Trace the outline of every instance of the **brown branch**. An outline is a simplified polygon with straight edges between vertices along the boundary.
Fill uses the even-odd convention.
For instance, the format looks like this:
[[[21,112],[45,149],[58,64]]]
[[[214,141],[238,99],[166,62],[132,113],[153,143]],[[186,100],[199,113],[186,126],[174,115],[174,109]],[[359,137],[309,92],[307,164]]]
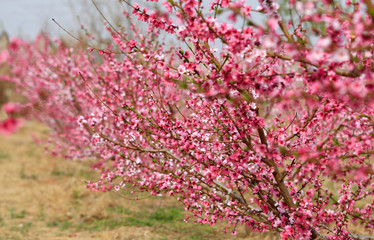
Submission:
[[[372,2],[370,1],[372,0],[363,0],[363,1],[367,7],[367,11],[370,16],[371,16],[372,20],[374,20],[374,6]]]
[[[270,57],[275,57],[279,58],[283,60],[290,61],[294,60],[295,61],[305,64],[318,68],[321,67],[320,65],[312,63],[303,58],[296,59],[286,56],[268,51],[267,50],[267,55]],[[360,76],[360,71],[363,69],[361,68],[356,68],[352,71],[345,71],[341,69],[335,69],[335,73],[341,76],[350,77],[356,77]]]
[[[315,109],[313,112],[312,116],[308,119],[302,127],[303,130],[306,126],[307,128],[307,126],[315,116],[316,113],[318,109]],[[299,134],[299,132],[296,133],[292,135],[286,139],[286,142],[290,140]]]
[[[283,32],[290,43],[294,43],[294,40],[288,31],[287,28],[282,20],[279,20],[278,23]]]

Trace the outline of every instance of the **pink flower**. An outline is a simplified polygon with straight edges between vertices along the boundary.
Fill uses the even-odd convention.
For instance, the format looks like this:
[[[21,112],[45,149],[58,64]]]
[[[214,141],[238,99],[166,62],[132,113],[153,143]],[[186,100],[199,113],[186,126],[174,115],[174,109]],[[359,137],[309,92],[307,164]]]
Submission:
[[[245,6],[242,8],[243,14],[243,15],[248,17],[252,15],[250,15],[252,7],[250,6]]]
[[[273,35],[269,36],[268,36],[264,39],[263,43],[263,47],[267,49],[275,49],[277,47],[278,43],[278,38]]]
[[[346,49],[342,48],[339,48],[332,54],[331,59],[334,63],[335,62],[339,63],[348,61],[350,60],[350,56],[348,51]]]
[[[14,113],[17,112],[18,108],[17,110],[17,106],[16,103],[12,102],[9,102],[3,105],[3,110],[9,115]]]
[[[9,56],[9,52],[5,50],[4,50],[0,52],[0,64],[7,61]]]
[[[330,46],[331,42],[332,42],[331,39],[332,38],[326,37],[322,38],[320,38],[317,42],[316,46],[319,48],[323,48],[324,49]]]
[[[322,61],[324,58],[325,54],[323,50],[319,48],[316,48],[312,50],[307,57],[310,61],[315,62]]]
[[[18,119],[11,117],[1,122],[0,123],[0,133],[3,134],[8,135],[8,136],[14,133],[22,123],[22,121]]]
[[[162,5],[166,6],[164,7],[169,11],[167,12],[172,12],[172,7],[169,2],[165,1],[164,2],[163,0]]]
[[[278,20],[275,18],[271,18],[267,21],[269,28],[273,31],[275,31],[276,27],[277,29],[278,24]]]
[[[365,165],[366,166],[363,166],[357,169],[354,174],[354,180],[358,181],[365,180],[369,174],[369,173],[373,174],[373,168],[370,167]]]
[[[178,72],[181,74],[183,74],[187,72],[187,70],[185,66],[184,65],[180,65],[178,68]]]
[[[282,238],[282,240],[287,240],[291,238],[294,233],[294,228],[293,230],[292,226],[288,226],[290,225],[286,226],[284,232],[283,232],[280,234]]]

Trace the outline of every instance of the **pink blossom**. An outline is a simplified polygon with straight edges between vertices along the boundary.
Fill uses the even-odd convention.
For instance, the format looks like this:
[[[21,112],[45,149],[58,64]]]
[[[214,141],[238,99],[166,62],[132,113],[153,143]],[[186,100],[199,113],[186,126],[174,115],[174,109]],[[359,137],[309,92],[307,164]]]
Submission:
[[[323,61],[325,56],[325,52],[321,49],[319,48],[315,48],[317,49],[314,49],[310,52],[308,56],[307,56],[310,61],[314,62]]]
[[[1,51],[0,52],[0,64],[7,61],[9,54],[9,52],[4,50],[3,50]]]
[[[244,6],[242,9],[244,15],[248,17],[252,15],[250,15],[252,8],[251,6],[250,6]]]
[[[328,38],[322,38],[318,39],[316,46],[319,48],[324,48],[322,49],[329,47],[331,43],[332,42],[330,38],[326,37]]]
[[[269,27],[272,31],[275,31],[276,27],[277,29],[278,24],[278,20],[275,18],[271,18],[269,19],[268,19],[267,23]]]
[[[349,52],[346,49],[340,48],[338,49],[332,54],[331,59],[333,62],[342,63],[340,62],[345,62],[350,60]]]
[[[293,236],[294,230],[292,226],[286,226],[284,232],[281,233],[281,236],[283,240],[287,240],[291,237]]]
[[[19,127],[22,123],[22,121],[18,119],[10,117],[0,122],[0,132],[1,134],[10,135],[14,133]]]
[[[181,74],[183,74],[187,72],[187,70],[185,66],[184,65],[180,65],[178,68],[178,72]]]
[[[27,99],[32,117],[49,127],[51,132],[50,138],[42,143],[59,146],[52,154],[60,154],[69,159],[93,159],[92,167],[102,176],[86,185],[90,190],[104,192],[122,190],[128,182],[132,187],[132,194],[143,191],[153,195],[173,196],[184,205],[195,223],[214,225],[222,220],[230,231],[235,231],[236,226],[244,225],[253,231],[276,231],[285,239],[314,239],[321,238],[342,240],[350,239],[351,224],[357,224],[373,230],[373,169],[369,163],[373,159],[374,107],[372,60],[373,29],[372,19],[362,2],[356,1],[353,6],[342,8],[325,0],[326,7],[315,1],[285,2],[286,6],[296,4],[292,19],[280,11],[278,2],[260,1],[257,9],[265,17],[265,21],[251,21],[252,8],[244,6],[245,1],[213,1],[206,3],[194,0],[164,2],[165,8],[142,9],[137,3],[124,17],[134,16],[148,27],[142,31],[131,20],[122,28],[115,29],[107,28],[113,42],[96,51],[102,54],[99,59],[79,43],[73,47],[67,47],[58,40],[53,47],[47,37],[40,36],[33,43],[15,39],[7,49],[6,63],[10,73],[0,78],[14,83],[21,94]],[[3,108],[11,117],[1,123],[1,131],[9,135],[20,124],[12,115],[18,110],[11,104]],[[228,24],[230,17],[243,21],[244,25]],[[209,12],[202,8],[209,5]]]
[[[374,169],[372,167],[368,166],[363,166],[359,168],[354,172],[354,179],[358,181],[361,181],[366,179],[370,173],[372,174],[374,173]]]
[[[18,107],[16,103],[13,102],[9,102],[5,104],[4,103],[3,108],[4,112],[8,114],[9,115],[10,115],[18,111]]]

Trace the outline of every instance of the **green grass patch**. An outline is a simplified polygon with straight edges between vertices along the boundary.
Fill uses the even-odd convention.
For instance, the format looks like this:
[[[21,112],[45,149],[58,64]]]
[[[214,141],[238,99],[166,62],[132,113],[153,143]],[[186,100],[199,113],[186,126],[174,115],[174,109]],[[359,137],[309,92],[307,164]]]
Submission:
[[[37,176],[35,174],[29,175],[28,176],[25,172],[25,169],[23,165],[22,166],[20,170],[20,178],[23,179],[28,179],[37,180]]]
[[[96,176],[97,178],[96,172],[95,172],[92,170],[87,170],[83,169],[81,170],[80,170],[78,174],[79,174],[79,176],[85,179],[95,179]]]
[[[125,219],[125,226],[146,226],[151,227],[155,225],[155,222],[151,219],[143,219],[135,217],[129,217]]]
[[[1,216],[0,218],[0,227],[4,227],[6,225],[4,220]],[[1,237],[0,239],[1,240]]]
[[[188,239],[195,240],[201,240],[205,239],[203,238],[199,235],[191,234],[193,235],[189,235],[188,238]]]
[[[169,238],[173,239],[177,238],[186,240],[190,239],[194,240],[207,239],[220,239],[213,231],[212,227],[205,225],[198,225],[191,223],[186,223],[183,221],[184,217],[184,210],[177,207],[162,207],[154,210],[146,208],[141,211],[134,211],[121,206],[117,206],[115,207],[107,208],[106,210],[109,214],[108,218],[102,219],[88,219],[83,222],[77,223],[64,220],[57,220],[48,223],[48,227],[58,227],[62,230],[70,229],[74,229],[78,231],[99,231],[115,229],[124,226],[132,226],[152,228],[154,232],[167,239]]]
[[[44,205],[40,205],[39,214],[38,213],[38,218],[40,221],[44,221],[45,220]]]
[[[58,221],[51,221],[53,222],[48,222],[47,225],[49,227],[56,227],[60,224],[59,223]]]
[[[25,222],[27,223],[22,223],[17,226],[12,226],[12,231],[19,232],[24,235],[27,233],[32,225],[32,222]]]
[[[11,157],[8,153],[0,152],[0,159],[10,159]]]
[[[69,221],[65,220],[63,221],[59,224],[59,228],[62,230],[66,230],[72,227],[73,225],[73,223]]]
[[[73,196],[74,202],[75,204],[80,203],[78,201],[81,197],[78,190],[76,189],[74,189],[73,192]]]
[[[72,177],[74,174],[70,172],[61,171],[55,170],[54,169],[51,173],[52,176],[63,177]]]
[[[125,219],[117,218],[109,218],[105,219],[95,219],[92,221],[85,222],[75,226],[75,228],[80,229],[78,230],[89,231],[95,230],[97,231],[109,229],[113,229],[118,228],[122,226],[128,226]]]
[[[13,219],[21,219],[25,218],[26,214],[27,216],[27,211],[25,210],[19,211],[21,212],[16,213],[14,209],[10,209],[10,217]]]
[[[118,206],[116,207],[111,207],[107,209],[108,212],[112,214],[119,214],[123,215],[127,214],[127,215],[132,213],[131,210],[127,209],[129,208],[125,208],[122,206]]]
[[[47,223],[47,226],[50,227],[57,227],[61,230],[66,230],[71,228],[74,227],[74,223],[70,221],[66,220],[57,220],[59,219],[52,221]]]
[[[182,220],[182,213],[181,215],[182,210],[178,208],[164,209],[166,208],[159,208],[161,209],[157,209],[151,216],[151,219],[164,223],[168,223],[173,222],[178,220]]]

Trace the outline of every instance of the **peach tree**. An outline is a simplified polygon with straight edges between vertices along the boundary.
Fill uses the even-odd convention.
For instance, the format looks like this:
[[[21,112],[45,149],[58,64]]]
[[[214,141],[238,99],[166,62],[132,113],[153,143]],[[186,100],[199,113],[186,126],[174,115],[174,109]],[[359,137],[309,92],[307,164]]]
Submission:
[[[104,48],[93,47],[81,39],[74,48],[58,40],[50,41],[46,36],[39,36],[33,43],[14,38],[0,56],[2,63],[11,67],[11,73],[1,79],[17,83],[17,89],[30,101],[21,108],[52,129],[49,142],[55,147],[51,151],[71,159],[94,159],[93,167],[102,173],[101,179],[87,183],[88,188],[98,191],[123,191],[130,185],[154,195],[163,194],[176,197],[192,215],[196,223],[213,225],[219,221],[227,221],[235,235],[237,225],[244,225],[254,231],[277,231],[283,239],[372,239],[372,237],[352,233],[350,227],[356,223],[369,230],[374,228],[373,210],[374,182],[373,160],[374,154],[374,6],[370,0],[338,2],[330,0],[317,1],[313,0],[280,2],[267,0],[251,3],[243,1],[217,0],[204,2],[195,0],[170,0],[160,3],[152,10],[124,1],[131,11],[123,13],[129,21],[126,27],[115,28],[108,20],[105,24],[113,42]],[[146,31],[137,25],[141,22],[147,26]]]

